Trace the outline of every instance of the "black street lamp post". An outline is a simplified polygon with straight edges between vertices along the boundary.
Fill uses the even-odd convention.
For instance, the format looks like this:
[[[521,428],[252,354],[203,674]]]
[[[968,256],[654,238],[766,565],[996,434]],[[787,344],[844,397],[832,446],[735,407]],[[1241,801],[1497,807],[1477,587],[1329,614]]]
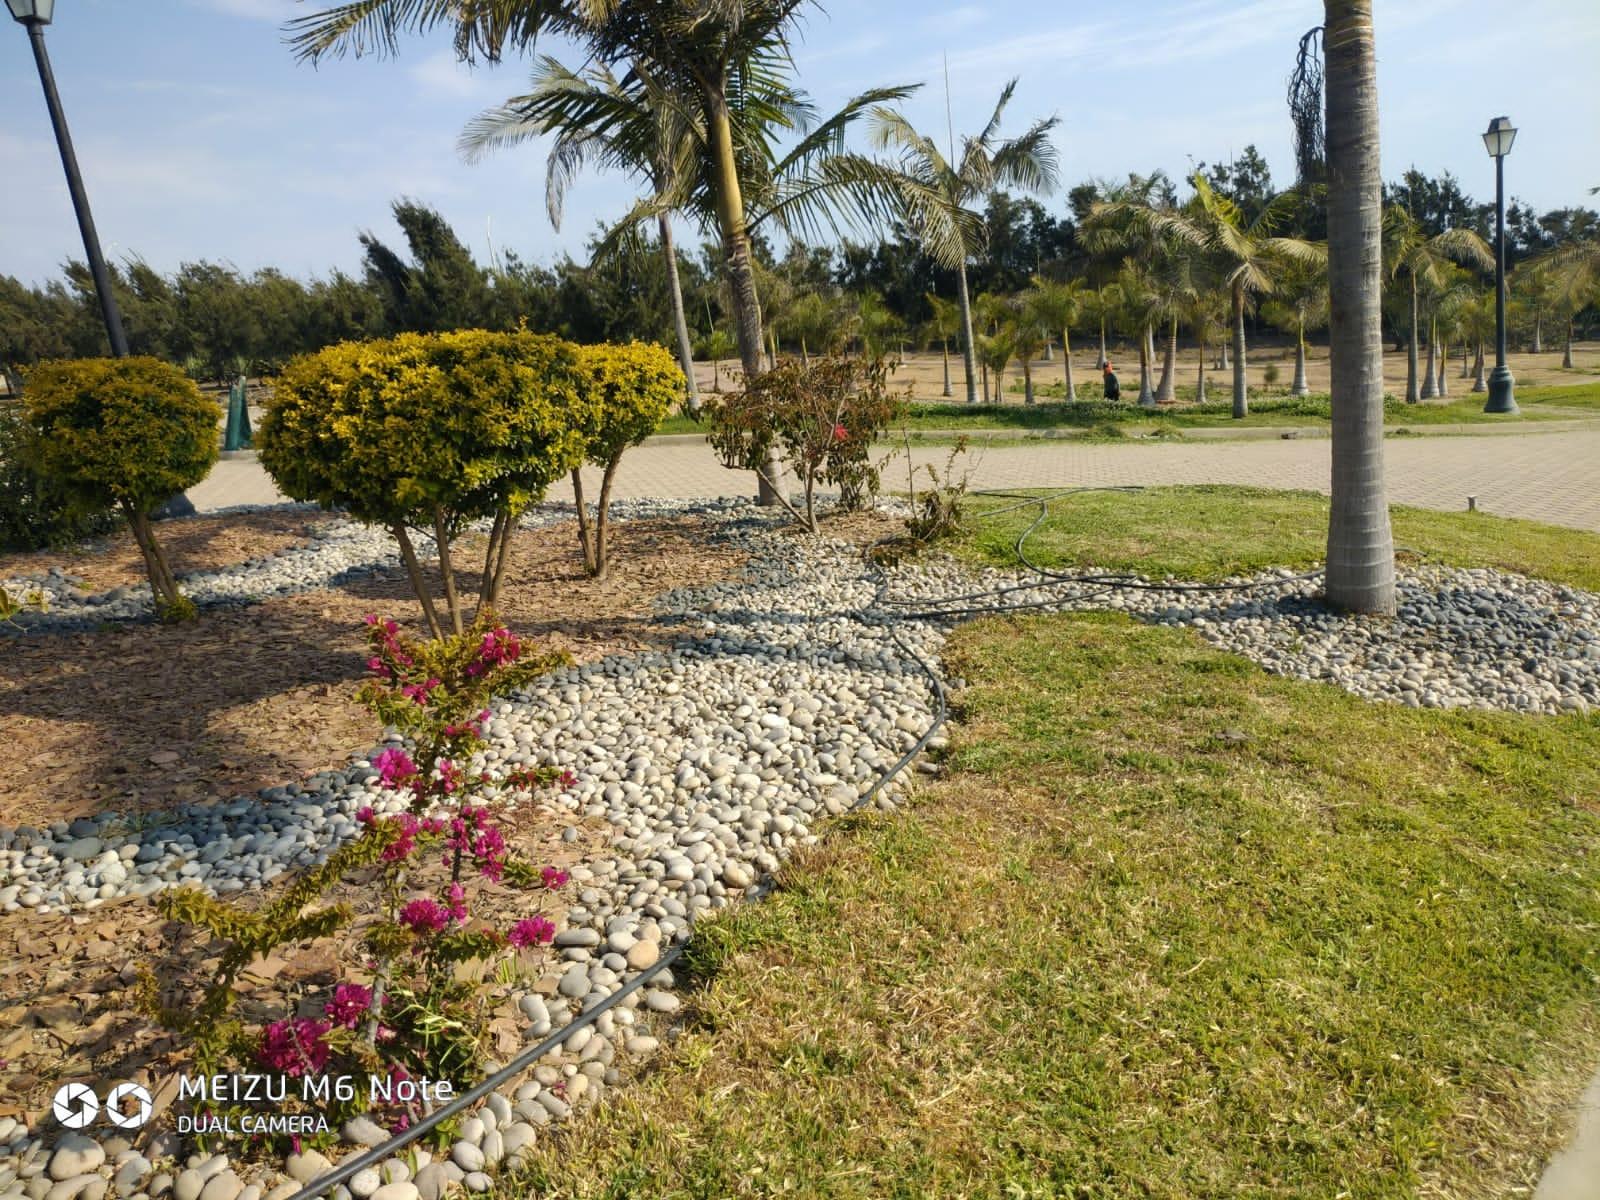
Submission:
[[[1496,363],[1488,382],[1488,399],[1483,412],[1498,414],[1514,414],[1519,411],[1514,396],[1514,382],[1507,360],[1505,260],[1505,216],[1503,162],[1510,151],[1517,132],[1506,116],[1494,118],[1483,137],[1486,147],[1496,164]]]
[[[44,41],[44,28],[53,18],[54,0],[6,0],[12,16],[26,27],[35,58],[79,226],[113,355],[119,357],[128,355],[127,341],[101,249]]]

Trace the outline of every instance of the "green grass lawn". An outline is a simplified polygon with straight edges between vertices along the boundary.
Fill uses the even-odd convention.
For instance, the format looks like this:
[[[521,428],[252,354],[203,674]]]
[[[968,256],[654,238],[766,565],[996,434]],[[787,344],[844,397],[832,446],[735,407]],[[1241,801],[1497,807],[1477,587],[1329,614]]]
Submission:
[[[1049,519],[1028,538],[1029,557],[1044,567],[1097,567],[1163,577],[1210,579],[1279,566],[1306,568],[1319,564],[1325,555],[1329,500],[1317,493],[1208,485],[1155,488],[1133,493],[1088,491],[1051,502]],[[1392,515],[1396,543],[1435,561],[1458,566],[1492,566],[1600,591],[1600,536],[1532,522],[1474,513],[1449,513],[1395,506]],[[1016,506],[1016,500],[976,496],[966,502],[973,519],[955,549],[962,555],[1000,565],[1016,565],[1015,541],[1037,516],[1036,505]]]
[[[600,1118],[545,1146],[526,1179],[528,1194],[594,1197],[1335,1197],[1499,1196],[1532,1181],[1600,1047],[1595,1011],[1600,915],[1600,720],[1423,711],[1368,704],[1331,688],[1273,678],[1185,632],[1097,616],[981,622],[957,632],[952,666],[968,680],[947,778],[898,815],[858,817],[789,867],[778,892],[704,927],[684,1036]]]
[[[1192,429],[1309,426],[1327,425],[1331,413],[1328,396],[1259,395],[1252,398],[1250,416],[1236,422],[1231,415],[1231,401],[1221,389],[1213,389],[1205,405],[1186,403],[1170,410],[1147,411],[1131,403],[1111,404],[1089,397],[1072,404],[1048,399],[1029,407],[1019,402],[1006,405],[916,402],[912,405],[904,425],[913,435],[939,431],[1015,431],[1021,435],[1051,431],[1079,432],[1093,436]],[[1386,424],[1405,427],[1450,424],[1515,424],[1519,422],[1570,419],[1578,413],[1551,411],[1552,407],[1600,411],[1600,383],[1517,390],[1518,404],[1532,406],[1518,416],[1495,416],[1482,413],[1484,396],[1457,395],[1446,401],[1410,405],[1391,397],[1386,402]],[[706,426],[678,413],[659,426],[657,434],[705,434]]]
[[[947,775],[894,815],[857,815],[791,863],[768,900],[740,905],[699,928],[682,1034],[595,1119],[541,1144],[512,1193],[562,1197],[1273,1197],[1483,1197],[1525,1194],[1566,1129],[1566,1112],[1600,1055],[1600,717],[1441,712],[1367,703],[1331,687],[1272,677],[1183,630],[1139,625],[1118,615],[981,620],[954,633],[946,666],[969,683],[957,700]],[[1051,519],[1061,558],[1205,576],[1304,556],[1320,499],[1224,489],[1164,489]],[[1432,535],[1465,561],[1518,558],[1556,570],[1593,557],[1600,538],[1487,518],[1400,513],[1402,531]],[[964,552],[1003,557],[978,534]],[[1194,542],[1189,527],[1208,527],[1215,550]]]

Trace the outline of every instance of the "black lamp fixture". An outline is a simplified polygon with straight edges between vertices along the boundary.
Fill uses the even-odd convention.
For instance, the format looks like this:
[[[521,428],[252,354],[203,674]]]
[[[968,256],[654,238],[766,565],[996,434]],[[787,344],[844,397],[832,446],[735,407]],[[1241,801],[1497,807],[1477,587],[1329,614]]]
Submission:
[[[1514,381],[1506,360],[1507,350],[1505,307],[1505,219],[1503,165],[1505,157],[1510,153],[1517,131],[1506,116],[1501,116],[1492,120],[1488,128],[1482,136],[1488,153],[1494,158],[1496,167],[1496,363],[1488,382],[1488,398],[1483,412],[1497,414],[1514,414],[1519,411],[1514,396]]]
[[[44,41],[44,27],[53,21],[55,0],[5,0],[11,15],[26,28],[34,54],[74,207],[112,351],[118,357],[128,355],[126,338],[95,228]]]

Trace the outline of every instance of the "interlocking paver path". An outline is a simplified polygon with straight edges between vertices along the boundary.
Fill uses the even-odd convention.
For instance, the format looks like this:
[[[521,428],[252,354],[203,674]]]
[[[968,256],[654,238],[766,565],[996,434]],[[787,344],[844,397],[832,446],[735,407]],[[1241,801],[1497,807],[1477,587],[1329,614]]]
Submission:
[[[1486,512],[1600,531],[1600,430],[1569,430],[1466,437],[1442,436],[1390,439],[1386,444],[1390,497],[1396,503],[1446,510],[1464,510],[1470,494]],[[1129,444],[1048,441],[972,448],[974,488],[1223,483],[1329,491],[1330,441],[1318,437],[1288,440]],[[695,440],[659,440],[627,452],[613,493],[618,496],[692,497],[754,494],[753,475],[725,471],[705,443]],[[253,459],[219,462],[211,477],[188,493],[198,508],[206,510],[233,504],[268,503],[281,498]],[[914,447],[913,458],[918,463],[943,464],[949,448]],[[905,488],[904,458],[885,469],[886,488]],[[552,488],[551,498],[571,500],[569,483]],[[597,476],[586,490],[591,497],[599,492]]]

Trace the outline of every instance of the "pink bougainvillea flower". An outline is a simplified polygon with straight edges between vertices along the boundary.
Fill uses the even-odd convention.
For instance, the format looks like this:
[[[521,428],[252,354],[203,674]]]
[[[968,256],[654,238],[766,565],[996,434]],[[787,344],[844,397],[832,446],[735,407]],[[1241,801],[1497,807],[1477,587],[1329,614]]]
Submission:
[[[319,1072],[326,1066],[331,1051],[323,1039],[329,1028],[327,1022],[304,1018],[295,1018],[274,1022],[264,1027],[257,1055],[261,1062],[271,1069],[292,1077]]]
[[[552,890],[560,888],[568,882],[569,876],[567,872],[548,865],[543,868],[541,874],[544,887]]]
[[[376,626],[378,622],[378,617],[372,613],[364,615],[363,619],[364,623],[369,626]]]
[[[555,934],[555,926],[543,916],[535,916],[518,921],[507,934],[507,941],[512,945],[518,947],[529,947],[546,944],[552,941]]]
[[[372,766],[378,770],[381,785],[387,788],[393,788],[415,776],[418,771],[416,764],[405,751],[396,747],[389,747],[379,753],[372,761]]]
[[[448,891],[449,902],[448,906],[453,919],[458,923],[465,921],[467,914],[465,891],[462,885],[458,882],[453,882]]]
[[[371,1006],[372,996],[370,990],[364,986],[356,984],[341,984],[336,987],[332,1000],[324,1008],[325,1013],[336,1025],[353,1030]]]
[[[452,919],[450,911],[431,898],[423,898],[411,901],[401,908],[398,915],[400,922],[417,933],[436,933],[445,930],[450,924]]]

